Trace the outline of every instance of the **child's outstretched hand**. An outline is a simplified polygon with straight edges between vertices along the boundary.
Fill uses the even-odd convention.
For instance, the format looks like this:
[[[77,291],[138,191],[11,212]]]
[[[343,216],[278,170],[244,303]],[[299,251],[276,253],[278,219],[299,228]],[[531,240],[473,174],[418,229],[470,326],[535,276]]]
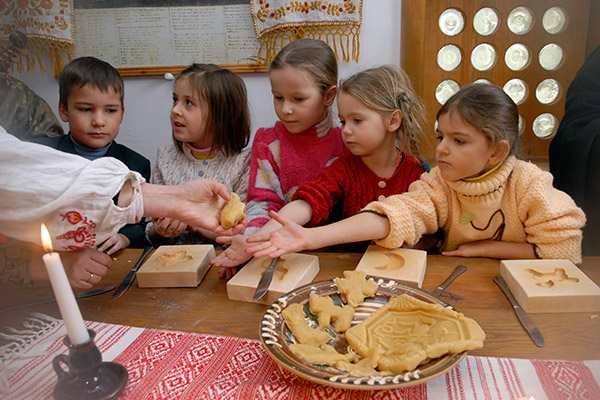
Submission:
[[[476,242],[464,243],[458,246],[455,250],[442,252],[442,254],[446,256],[467,257],[486,257],[487,249],[491,241],[478,241]]]
[[[300,225],[281,216],[276,211],[270,211],[269,216],[282,225],[281,229],[268,233],[252,236],[247,239],[247,243],[260,243],[246,249],[246,252],[256,257],[268,256],[272,258],[286,254],[301,251],[309,248],[309,237],[308,230]]]
[[[221,267],[235,267],[250,259],[252,256],[244,251],[251,246],[245,242],[248,236],[242,235],[238,235],[234,236],[220,236],[215,239],[216,242],[221,244],[229,242],[232,244],[217,256],[208,262],[214,266]]]

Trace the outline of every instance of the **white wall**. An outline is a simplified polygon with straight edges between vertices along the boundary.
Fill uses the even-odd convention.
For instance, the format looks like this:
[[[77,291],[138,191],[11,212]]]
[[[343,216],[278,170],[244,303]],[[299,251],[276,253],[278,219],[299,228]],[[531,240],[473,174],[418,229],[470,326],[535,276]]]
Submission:
[[[161,77],[125,77],[125,115],[117,141],[143,154],[154,164],[158,146],[171,140],[169,114],[172,101],[172,81],[168,81]],[[358,62],[339,63],[340,78],[346,77],[357,71],[382,64],[391,64],[400,65],[400,26],[401,4],[400,0],[363,0],[363,22],[360,35],[360,54]],[[266,73],[241,75],[247,86],[252,122],[252,132],[263,126],[272,126],[276,119],[272,104],[269,81]],[[40,74],[39,69],[35,72],[10,74],[24,82],[49,103],[58,117],[58,83],[50,73]],[[44,64],[47,70],[52,71],[47,58]],[[66,132],[69,127],[64,124]]]

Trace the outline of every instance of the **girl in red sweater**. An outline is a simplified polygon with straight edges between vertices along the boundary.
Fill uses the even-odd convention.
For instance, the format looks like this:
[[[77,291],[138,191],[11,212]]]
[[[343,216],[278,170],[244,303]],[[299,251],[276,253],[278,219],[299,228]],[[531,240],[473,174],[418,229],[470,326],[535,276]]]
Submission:
[[[406,192],[413,181],[418,180],[428,166],[419,161],[424,113],[422,101],[415,92],[409,79],[402,69],[391,65],[385,65],[357,73],[341,83],[337,101],[343,141],[353,155],[337,159],[320,173],[316,180],[300,186],[293,196],[293,200],[279,211],[280,215],[301,225],[316,226],[332,222],[355,215],[370,202],[383,199],[391,195]],[[267,232],[279,229],[282,225],[271,219],[262,230]],[[359,243],[343,250],[363,252],[368,243]]]
[[[280,215],[301,225],[316,226],[355,215],[370,202],[407,191],[412,182],[419,179],[424,170],[423,164],[419,161],[424,109],[421,99],[416,94],[407,75],[398,67],[387,65],[359,72],[341,83],[337,102],[343,141],[352,154],[336,160],[319,174],[316,180],[303,184],[297,189],[290,202],[278,210]],[[282,226],[272,218],[257,234],[264,234],[278,229]],[[365,251],[365,243],[354,245],[345,251]]]

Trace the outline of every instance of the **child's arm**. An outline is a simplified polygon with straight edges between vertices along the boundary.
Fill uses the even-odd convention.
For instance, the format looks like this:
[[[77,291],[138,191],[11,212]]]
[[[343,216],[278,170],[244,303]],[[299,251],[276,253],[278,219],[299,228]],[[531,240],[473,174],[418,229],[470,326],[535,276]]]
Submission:
[[[320,248],[338,244],[381,239],[388,235],[390,230],[390,225],[387,217],[370,212],[363,212],[332,224],[311,228],[304,228],[274,212],[269,212],[272,218],[282,225],[281,229],[270,233],[252,236],[246,242],[251,243],[265,242],[248,248],[247,251],[257,257],[265,256],[276,257],[288,253]]]
[[[503,259],[531,259],[536,258],[536,256],[533,244],[527,243],[520,243],[489,240],[483,241],[479,241],[461,244],[457,249],[450,251],[442,252],[443,255],[448,256],[473,257],[485,257]]]
[[[271,130],[259,129],[256,134],[252,147],[248,191],[246,199],[248,223],[247,228],[247,232],[253,232],[269,221],[268,211],[271,210],[279,211],[287,202],[281,187],[280,176],[280,157],[279,150],[276,139]]]
[[[552,184],[553,178],[551,174],[541,170],[533,164],[525,164],[518,178],[521,186],[518,190],[518,213],[523,222],[528,242],[535,245],[535,253],[539,258],[548,259],[568,259],[577,264],[581,262],[582,229],[586,220],[584,213],[567,194],[554,188]]]

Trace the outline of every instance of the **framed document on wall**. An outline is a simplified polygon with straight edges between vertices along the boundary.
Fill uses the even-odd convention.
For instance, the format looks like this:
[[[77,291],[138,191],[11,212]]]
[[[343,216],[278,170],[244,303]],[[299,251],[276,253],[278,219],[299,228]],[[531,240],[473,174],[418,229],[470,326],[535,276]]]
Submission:
[[[170,1],[156,0],[74,0],[75,28],[74,56],[94,56],[110,63],[118,69],[123,76],[150,75],[161,75],[167,72],[176,73],[194,62],[217,64],[237,72],[266,72],[266,65],[257,58],[260,46],[254,29],[249,2],[245,0],[177,0]]]

